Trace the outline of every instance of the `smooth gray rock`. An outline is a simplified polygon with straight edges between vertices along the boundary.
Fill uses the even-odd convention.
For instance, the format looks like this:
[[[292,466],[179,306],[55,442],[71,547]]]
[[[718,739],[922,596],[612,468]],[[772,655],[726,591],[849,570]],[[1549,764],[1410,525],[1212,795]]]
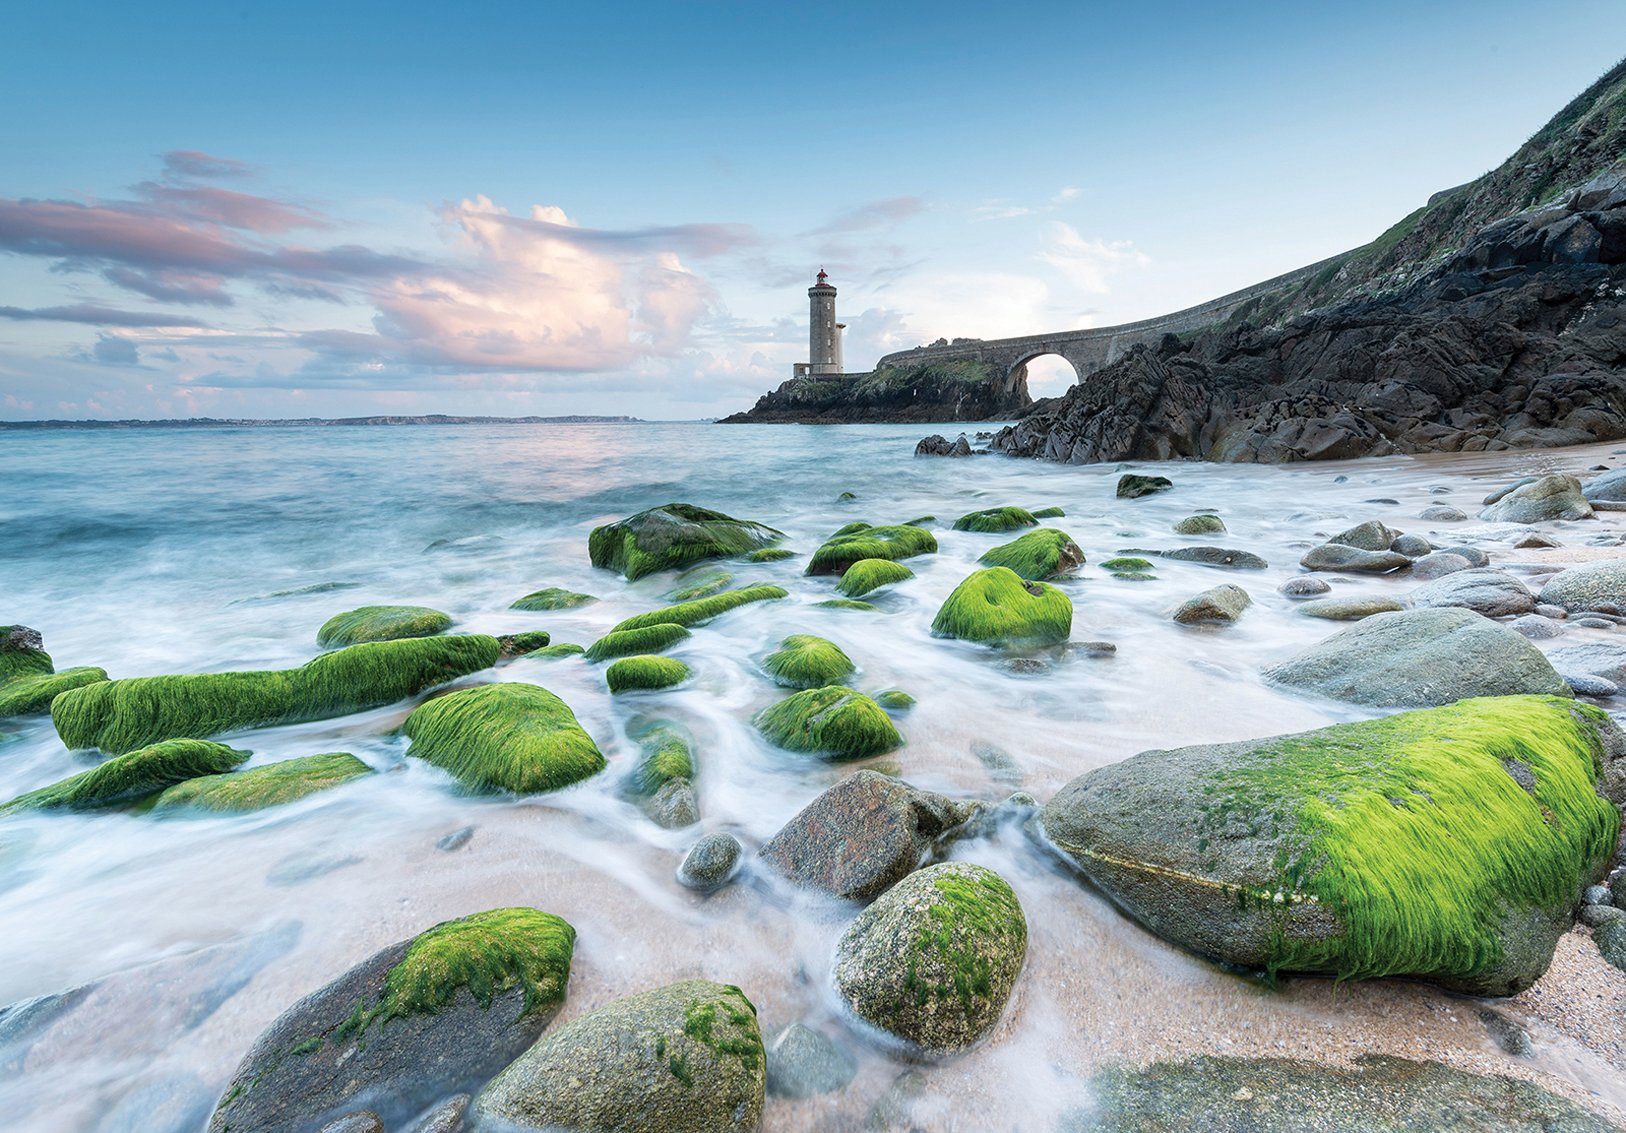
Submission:
[[[1607,905],[1613,905],[1613,898],[1608,886],[1598,884],[1587,887],[1583,893],[1582,899],[1584,904]]]
[[[856,1075],[857,1061],[847,1049],[823,1033],[800,1023],[795,1023],[782,1030],[767,1047],[767,1091],[772,1096],[798,1099],[836,1092],[846,1087]]]
[[[744,847],[734,835],[721,832],[714,832],[704,836],[689,849],[678,868],[678,879],[684,886],[704,892],[713,891],[728,883],[735,875],[743,858]]]
[[[447,1099],[426,1112],[401,1133],[462,1133],[466,1128],[466,1115],[472,1100],[470,1094],[462,1093]]]
[[[1459,608],[1434,608],[1373,615],[1264,672],[1267,679],[1308,692],[1357,703],[1386,706],[1417,707],[1446,704],[1467,697],[1536,693],[1569,697],[1572,690],[1541,652],[1524,637],[1478,614]]]
[[[1552,649],[1547,656],[1554,668],[1562,672],[1595,676],[1619,684],[1626,681],[1626,646],[1608,642],[1586,642]]]
[[[1463,544],[1451,544],[1436,548],[1441,553],[1452,554],[1466,559],[1470,567],[1481,568],[1489,565],[1489,557],[1484,551],[1474,546]]]
[[[1385,573],[1411,565],[1411,560],[1399,553],[1387,550],[1370,551],[1341,544],[1328,543],[1311,549],[1300,559],[1300,564],[1304,569],[1312,571],[1331,571],[1365,573]]]
[[[1556,520],[1575,520],[1593,517],[1593,509],[1583,495],[1580,483],[1575,477],[1563,474],[1552,474],[1522,485],[1497,498],[1480,512],[1480,519],[1497,522],[1532,523]]]
[[[1626,918],[1607,922],[1594,929],[1594,940],[1604,958],[1619,970],[1626,971]]]
[[[551,1031],[498,1074],[477,1096],[472,1111],[475,1128],[506,1133],[551,1133],[562,1130],[602,1133],[755,1133],[761,1121],[765,1088],[765,1056],[754,1006],[737,987],[700,980],[688,980],[622,998]]]
[[[1491,492],[1483,499],[1482,504],[1488,506],[1495,504],[1520,488],[1536,482],[1537,476],[1527,476],[1518,479]]]
[[[1319,599],[1301,603],[1295,607],[1298,612],[1311,617],[1341,621],[1356,621],[1380,613],[1399,611],[1405,607],[1397,598],[1379,595],[1356,596]]]
[[[1431,580],[1474,568],[1469,559],[1454,552],[1444,551],[1435,551],[1414,561],[1412,565],[1412,573],[1414,577],[1423,580]]]
[[[1561,674],[1577,696],[1585,696],[1597,699],[1611,698],[1617,694],[1618,686],[1613,682],[1603,678],[1584,674],[1576,674],[1561,671]]]
[[[1407,603],[1414,608],[1458,607],[1472,610],[1487,617],[1503,617],[1527,614],[1534,610],[1535,597],[1519,579],[1505,572],[1488,568],[1455,572],[1432,580],[1410,592],[1406,597]]]
[[[1562,546],[1559,541],[1541,532],[1533,531],[1519,537],[1513,542],[1512,546],[1517,549],[1532,549],[1555,548]]]
[[[1559,637],[1564,631],[1563,623],[1538,613],[1532,613],[1516,618],[1508,624],[1510,628],[1531,640],[1544,640]]]
[[[1393,542],[1402,534],[1375,520],[1368,520],[1329,538],[1328,543],[1353,547],[1363,550],[1376,552],[1390,549]]]
[[[1184,625],[1217,624],[1233,624],[1251,603],[1251,598],[1243,588],[1230,584],[1224,584],[1204,591],[1181,603],[1172,613],[1173,620]]]
[[[1589,927],[1596,928],[1612,921],[1626,921],[1626,909],[1622,909],[1612,905],[1594,904],[1583,904],[1577,916],[1578,920]]]
[[[1278,587],[1278,592],[1288,597],[1301,598],[1328,593],[1332,587],[1325,580],[1309,575],[1290,577]]]
[[[1227,529],[1219,516],[1207,514],[1195,514],[1179,521],[1172,527],[1175,533],[1187,536],[1209,534],[1224,533]]]
[[[1585,482],[1582,487],[1582,493],[1588,501],[1626,502],[1626,467],[1603,473]]]
[[[1413,534],[1400,534],[1392,543],[1389,549],[1413,559],[1420,558],[1430,553],[1433,548],[1431,543],[1424,537]]]
[[[682,829],[693,825],[700,821],[697,796],[692,781],[686,778],[679,777],[670,779],[661,785],[653,795],[642,801],[642,808],[652,821],[666,829]]]
[[[384,1124],[377,1114],[370,1111],[360,1111],[352,1113],[323,1125],[319,1133],[386,1133]]]
[[[1598,609],[1606,605],[1618,608],[1626,604],[1626,558],[1585,563],[1562,571],[1547,581],[1540,591],[1539,599],[1542,603],[1558,606],[1571,613]]]
[[[1538,603],[1535,609],[1536,614],[1553,620],[1564,621],[1567,617],[1567,611],[1562,607],[1540,601],[1540,596],[1538,593]]]
[[[1420,519],[1432,522],[1452,522],[1465,521],[1468,517],[1466,513],[1455,507],[1445,504],[1433,504],[1423,509],[1419,514]]]
[[[1161,552],[1161,557],[1175,561],[1182,561],[1223,568],[1256,570],[1268,568],[1267,561],[1257,555],[1242,550],[1208,546],[1193,546]]]

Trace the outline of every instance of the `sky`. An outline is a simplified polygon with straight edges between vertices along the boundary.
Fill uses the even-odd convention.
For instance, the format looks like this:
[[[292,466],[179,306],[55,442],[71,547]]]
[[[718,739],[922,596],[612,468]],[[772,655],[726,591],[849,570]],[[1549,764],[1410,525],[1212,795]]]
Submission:
[[[0,78],[0,418],[294,417],[434,413],[507,415],[628,414],[653,419],[699,419],[744,408],[807,357],[807,286],[822,265],[838,288],[848,369],[941,336],[999,337],[1122,322],[1178,309],[1367,242],[1429,197],[1489,170],[1626,52],[1621,0],[1576,0],[1533,13],[1526,0],[1338,4],[1157,2],[800,4],[610,3],[93,5],[69,2],[8,8],[6,64]],[[1036,393],[1055,393],[1072,374],[1039,366]]]

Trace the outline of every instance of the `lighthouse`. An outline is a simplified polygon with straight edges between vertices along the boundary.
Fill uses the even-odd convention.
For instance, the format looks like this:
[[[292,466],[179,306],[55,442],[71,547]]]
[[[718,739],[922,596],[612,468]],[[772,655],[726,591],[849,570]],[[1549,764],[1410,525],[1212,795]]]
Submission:
[[[796,374],[831,375],[842,373],[842,333],[846,326],[836,321],[835,302],[837,289],[828,283],[828,274],[821,268],[817,275],[815,284],[808,289],[810,305],[810,344],[809,363],[795,367]]]

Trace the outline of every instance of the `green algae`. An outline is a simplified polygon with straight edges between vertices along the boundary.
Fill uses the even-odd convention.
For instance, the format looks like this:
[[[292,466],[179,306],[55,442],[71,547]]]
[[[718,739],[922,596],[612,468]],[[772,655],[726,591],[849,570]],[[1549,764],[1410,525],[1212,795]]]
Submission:
[[[44,649],[39,647],[40,638],[37,632],[27,627],[18,625],[0,626],[0,683],[8,682],[18,677],[53,673],[54,667],[51,657]]]
[[[0,719],[47,713],[54,698],[65,691],[108,680],[107,671],[98,667],[83,666],[57,672],[43,672],[18,675],[0,684]]]
[[[752,1072],[765,1061],[765,1053],[758,1026],[755,1007],[739,987],[732,985],[720,985],[721,993],[717,998],[694,1002],[686,1009],[683,1032],[689,1038],[707,1047],[720,1057],[731,1056],[739,1061],[746,1071]]]
[[[57,695],[50,708],[60,739],[71,749],[99,748],[116,754],[170,738],[206,738],[228,732],[329,718],[393,703],[495,664],[500,652],[496,639],[487,635],[454,635],[362,644],[327,653],[296,669],[176,675],[120,679],[89,684]]]
[[[1598,709],[1549,696],[1515,696],[1477,699],[1279,738],[1244,764],[1218,773],[1202,786],[1217,821],[1241,809],[1286,835],[1274,885],[1283,905],[1310,899],[1334,911],[1342,931],[1323,939],[1280,940],[1271,970],[1328,972],[1345,979],[1403,974],[1470,978],[1501,961],[1500,924],[1510,909],[1535,908],[1563,916],[1615,848],[1620,815],[1596,790],[1604,753],[1593,722],[1605,719]]]
[[[856,671],[855,665],[839,646],[825,638],[806,634],[794,634],[783,639],[779,648],[764,659],[763,668],[779,686],[798,689],[811,689],[844,681]]]
[[[875,701],[884,709],[890,712],[904,712],[914,707],[917,702],[915,697],[901,689],[888,689],[876,694]]]
[[[928,514],[906,521],[905,526],[923,526],[937,522],[937,516]]]
[[[692,781],[696,774],[692,738],[679,726],[668,721],[658,721],[631,738],[640,745],[641,755],[628,780],[627,789],[634,795],[641,798],[654,797],[667,783],[678,780]]]
[[[754,585],[724,592],[707,597],[664,607],[625,619],[613,627],[614,631],[622,631],[662,624],[689,626],[706,622],[740,606],[755,602],[787,598],[789,593],[781,587],[770,585]]]
[[[833,609],[865,611],[879,611],[881,608],[870,602],[853,599],[842,598],[838,599],[828,599],[813,604],[817,607]]]
[[[796,552],[787,548],[775,547],[769,547],[750,552],[741,557],[741,561],[752,563],[770,563],[796,557]]]
[[[784,533],[760,524],[738,519],[716,511],[679,502],[644,511],[615,523],[595,528],[589,535],[589,557],[594,566],[623,573],[629,582],[658,571],[683,567],[705,559],[743,555],[778,541]]]
[[[1023,527],[1037,526],[1037,520],[1031,513],[1019,507],[1005,506],[968,513],[957,519],[953,525],[954,530],[987,533],[1003,533]]]
[[[452,626],[452,619],[444,613],[427,607],[400,605],[380,605],[361,607],[332,617],[318,630],[317,644],[325,648],[403,639],[427,637],[442,633]]]
[[[407,753],[450,772],[467,788],[480,791],[499,790],[522,794],[559,790],[599,773],[607,762],[564,700],[538,685],[507,682],[458,691],[426,702],[408,716],[401,730],[413,741]]]
[[[547,631],[535,630],[497,636],[501,657],[507,659],[531,654],[548,646],[551,642],[551,634]]]
[[[1030,513],[1035,520],[1054,518],[1061,518],[1065,517],[1066,513],[1064,509],[1058,506],[1051,506],[1031,511]]]
[[[638,654],[661,652],[692,636],[689,630],[680,624],[658,623],[631,629],[613,631],[601,638],[585,651],[586,660],[594,662]]]
[[[599,600],[594,596],[558,587],[548,587],[528,594],[512,603],[510,609],[525,611],[542,612],[573,609],[597,602]]]
[[[571,656],[584,655],[585,649],[580,644],[564,642],[557,642],[526,654],[527,657],[541,659],[560,659]]]
[[[673,687],[687,680],[693,674],[688,665],[676,659],[652,655],[638,655],[623,658],[612,663],[605,671],[606,684],[612,694],[634,691],[659,690]]]
[[[733,582],[733,575],[720,569],[701,574],[686,584],[675,589],[664,596],[668,602],[684,602],[706,597],[725,589]],[[690,576],[686,575],[680,578],[680,582]]]
[[[979,561],[989,566],[1006,566],[1025,580],[1040,581],[1069,574],[1085,563],[1084,553],[1067,533],[1053,528],[1040,528],[1022,535],[1012,542],[991,548],[980,557]]]
[[[1174,486],[1172,480],[1159,476],[1150,476],[1130,473],[1121,476],[1116,486],[1115,495],[1119,498],[1134,499],[1170,489]]]
[[[870,529],[871,525],[863,521],[853,521],[844,525],[833,532],[830,538],[841,538]]]
[[[1157,581],[1157,577],[1154,573],[1147,571],[1114,571],[1111,576],[1122,581]]]
[[[375,772],[368,765],[350,753],[334,752],[287,760],[243,771],[192,778],[168,788],[157,798],[154,810],[188,808],[220,812],[249,812],[288,803]]]
[[[929,921],[918,942],[905,976],[905,986],[915,994],[917,1005],[957,999],[961,1017],[970,1019],[986,1012],[985,1002],[995,989],[997,950],[1025,954],[1028,934],[1025,916],[1014,890],[995,872],[971,865],[967,869],[938,871],[930,880],[937,896],[928,909]]]
[[[1072,603],[1065,593],[1045,583],[1026,580],[1007,567],[991,567],[972,573],[951,593],[932,622],[932,635],[996,645],[1017,644],[1050,644],[1066,640],[1071,631]]]
[[[860,759],[894,750],[903,744],[903,739],[883,709],[870,698],[845,686],[830,685],[797,693],[759,713],[753,721],[756,728],[772,743],[787,750],[820,754],[835,760]]]
[[[866,559],[898,560],[938,551],[937,541],[931,532],[921,527],[906,525],[875,527],[864,524],[853,524],[843,528],[834,534],[814,552],[805,571],[807,575],[841,574],[856,562]]]
[[[16,810],[58,809],[97,809],[137,801],[189,779],[229,772],[248,759],[251,753],[204,740],[174,738],[113,757],[92,768],[51,785],[21,795],[0,807],[0,813]]]
[[[1144,572],[1154,570],[1154,565],[1148,560],[1137,557],[1116,557],[1099,563],[1100,567],[1113,573]]]
[[[1172,530],[1176,533],[1184,535],[1193,535],[1225,533],[1227,529],[1222,521],[1218,516],[1206,513],[1198,513],[1174,523]]]
[[[851,598],[859,598],[881,588],[915,577],[912,570],[900,563],[887,559],[860,559],[845,570],[836,586],[838,592]]]

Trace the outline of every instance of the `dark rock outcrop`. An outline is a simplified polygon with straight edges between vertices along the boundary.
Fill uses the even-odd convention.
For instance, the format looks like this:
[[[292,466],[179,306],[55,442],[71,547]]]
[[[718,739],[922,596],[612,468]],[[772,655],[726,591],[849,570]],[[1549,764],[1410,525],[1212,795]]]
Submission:
[[[1033,404],[1027,390],[1025,369],[1005,376],[990,364],[966,361],[882,368],[866,374],[795,377],[760,398],[752,409],[723,418],[721,423],[882,423],[1011,420]]]

